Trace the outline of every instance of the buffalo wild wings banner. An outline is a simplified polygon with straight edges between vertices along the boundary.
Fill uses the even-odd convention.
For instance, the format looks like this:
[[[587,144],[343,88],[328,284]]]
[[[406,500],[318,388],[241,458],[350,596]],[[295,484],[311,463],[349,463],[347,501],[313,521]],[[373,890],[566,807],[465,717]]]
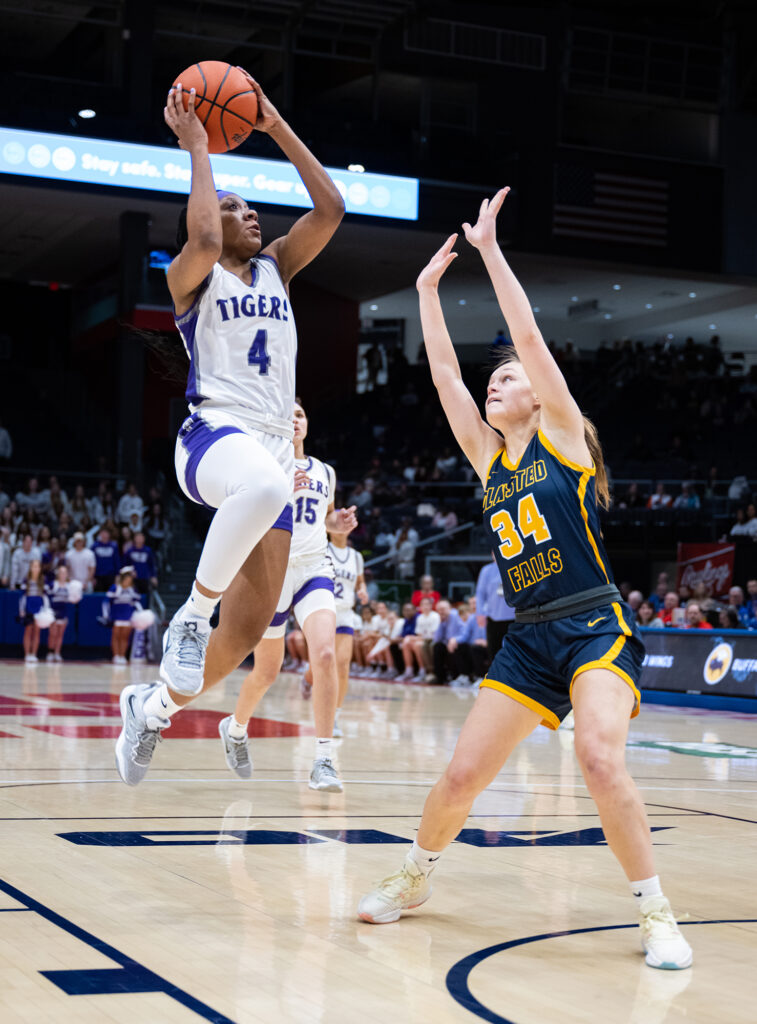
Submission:
[[[692,590],[700,583],[707,584],[713,597],[726,594],[732,584],[735,546],[731,544],[715,543],[679,543],[677,547],[677,589],[686,584]]]

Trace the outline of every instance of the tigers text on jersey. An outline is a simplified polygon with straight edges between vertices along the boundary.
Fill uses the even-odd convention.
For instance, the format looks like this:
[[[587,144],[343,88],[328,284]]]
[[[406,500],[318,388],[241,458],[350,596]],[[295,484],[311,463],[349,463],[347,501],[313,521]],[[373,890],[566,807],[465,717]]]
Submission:
[[[483,503],[484,522],[488,531],[502,579],[505,600],[518,610],[538,605],[613,581],[607,557],[600,538],[600,526],[595,497],[595,469],[579,466],[558,453],[541,430],[534,435],[516,467],[509,462],[505,448],[493,458],[487,477]]]
[[[289,299],[276,262],[272,257],[259,255],[250,261],[252,280],[250,286],[216,263],[190,308],[175,320],[190,360],[186,396],[191,412],[201,409],[225,409],[253,427],[292,438],[297,344],[296,330]]]
[[[330,543],[328,547],[328,552],[333,564],[335,581],[334,586],[334,594],[337,611],[352,610],[355,602],[355,591],[358,577],[363,575],[364,571],[363,555],[352,547],[338,548]]]
[[[333,468],[317,459],[311,457],[303,460],[295,460],[296,469],[304,470],[309,478],[307,486],[297,489],[294,494],[293,507],[293,532],[289,558],[307,555],[324,555],[327,547],[327,536],[325,522],[329,507],[334,500],[335,484],[335,474]]]

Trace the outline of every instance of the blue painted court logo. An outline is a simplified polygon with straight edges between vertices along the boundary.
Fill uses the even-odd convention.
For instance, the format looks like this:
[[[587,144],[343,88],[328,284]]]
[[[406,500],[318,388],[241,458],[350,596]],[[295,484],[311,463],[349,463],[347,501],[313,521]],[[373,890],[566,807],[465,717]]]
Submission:
[[[733,658],[733,649],[731,645],[725,642],[721,642],[715,646],[706,659],[703,672],[704,681],[709,685],[715,685],[721,681],[727,674],[731,666]]]

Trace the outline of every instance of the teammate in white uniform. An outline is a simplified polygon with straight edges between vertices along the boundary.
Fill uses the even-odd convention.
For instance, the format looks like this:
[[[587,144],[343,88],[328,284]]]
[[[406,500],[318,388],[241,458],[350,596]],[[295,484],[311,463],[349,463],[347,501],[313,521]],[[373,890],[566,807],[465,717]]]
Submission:
[[[123,781],[136,786],[146,772],[161,728],[167,727],[171,715],[205,688],[213,686],[241,663],[259,641],[274,612],[286,569],[291,531],[292,449],[296,336],[288,292],[289,281],[321,251],[336,230],[345,206],[333,181],[263,93],[259,85],[247,76],[259,102],[256,129],[270,134],[296,168],[315,207],[297,220],[288,233],[263,248],[257,214],[237,194],[216,191],[209,162],[207,133],[194,111],[194,92],[185,112],[180,85],[170,91],[163,116],[191,157],[192,179],[188,205],[179,225],[180,252],[167,270],[167,282],[174,303],[176,320],[190,358],[187,393],[191,414],[180,430],[175,454],[180,487],[192,500],[217,510],[207,534],[190,596],[172,620],[163,642],[162,685],[127,687],[120,698],[124,727],[116,746],[117,765]],[[211,634],[209,620],[222,597],[219,627]]]
[[[356,595],[362,606],[368,604],[369,598],[365,584],[363,555],[348,544],[346,534],[331,534],[328,550],[334,569],[334,593],[336,608],[336,658],[339,689],[334,729],[334,737],[341,737],[340,712],[348,690],[350,666],[353,654],[354,638],[355,603]]]
[[[227,764],[238,777],[249,778],[252,770],[248,750],[248,722],[259,702],[278,676],[283,660],[286,623],[292,609],[307,642],[313,678],[313,705],[316,733],[316,750],[309,785],[312,789],[336,792],[343,788],[332,760],[332,737],[339,690],[335,652],[336,616],[334,594],[334,570],[327,552],[327,531],[347,534],[357,526],[354,508],[337,510],[334,503],[335,475],[331,467],[313,458],[305,458],[304,447],[308,420],[299,402],[294,409],[294,437],[296,474],[294,498],[294,526],[289,564],[277,608],[263,639],[255,649],[255,665],[243,683],[234,713],[219,723]]]

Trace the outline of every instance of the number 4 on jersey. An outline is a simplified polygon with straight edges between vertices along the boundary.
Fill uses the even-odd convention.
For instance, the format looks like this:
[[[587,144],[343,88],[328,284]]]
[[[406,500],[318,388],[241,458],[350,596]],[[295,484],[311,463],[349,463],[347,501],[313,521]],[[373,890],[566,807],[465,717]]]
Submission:
[[[267,375],[271,359],[267,352],[267,331],[264,329],[259,329],[256,333],[253,341],[248,353],[248,365],[258,365],[260,375]]]

